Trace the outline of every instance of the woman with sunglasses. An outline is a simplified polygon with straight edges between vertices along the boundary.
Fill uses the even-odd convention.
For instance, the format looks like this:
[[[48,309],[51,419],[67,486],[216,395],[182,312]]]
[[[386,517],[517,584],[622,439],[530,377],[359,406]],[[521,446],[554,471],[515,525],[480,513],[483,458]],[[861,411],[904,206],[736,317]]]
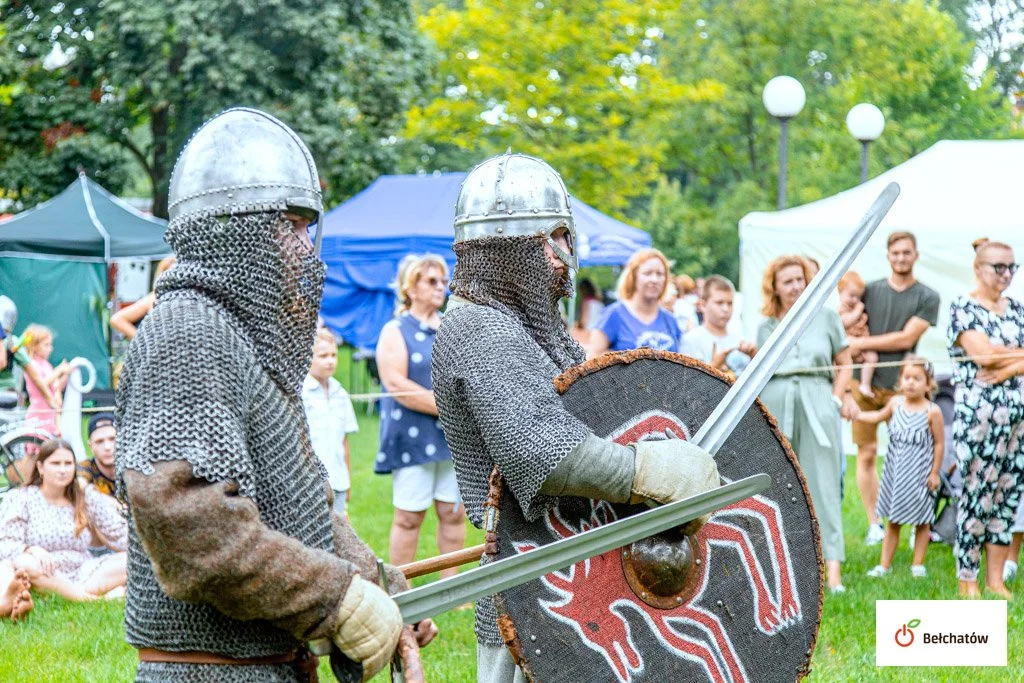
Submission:
[[[382,329],[376,351],[376,359],[383,389],[390,394],[381,399],[380,444],[375,463],[375,473],[393,475],[393,496],[394,516],[389,542],[390,562],[396,566],[414,561],[421,527],[428,509],[433,505],[438,517],[437,543],[440,554],[463,548],[466,531],[451,454],[440,425],[431,380],[432,348],[441,319],[440,309],[444,303],[448,282],[447,264],[439,255],[428,255],[408,258],[399,266],[397,316]],[[453,575],[458,569],[442,571],[442,577]]]
[[[947,339],[951,358],[954,362],[955,406],[953,429],[954,449],[964,484],[958,503],[958,533],[954,551],[962,596],[979,597],[978,577],[982,553],[986,556],[985,584],[987,591],[1006,598],[1011,595],[1004,582],[1003,573],[1015,517],[1024,484],[1024,439],[1020,438],[1024,423],[1024,354],[1024,305],[1004,294],[1018,268],[1011,246],[981,238],[974,242],[976,289],[952,302]]]

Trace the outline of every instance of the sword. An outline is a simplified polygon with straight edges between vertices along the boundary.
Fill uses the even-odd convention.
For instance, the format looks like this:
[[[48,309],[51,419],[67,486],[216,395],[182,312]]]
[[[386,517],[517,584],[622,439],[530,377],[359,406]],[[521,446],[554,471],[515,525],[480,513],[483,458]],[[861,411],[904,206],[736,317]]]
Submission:
[[[406,624],[413,624],[471,601],[506,590],[642,538],[676,527],[767,490],[772,483],[768,474],[758,474],[691,497],[642,512],[520,554],[472,569],[456,576],[392,595]],[[362,666],[346,658],[328,639],[319,639],[308,644],[315,655],[330,655],[331,667],[338,681],[362,681]]]
[[[684,500],[657,507],[516,556],[485,565],[456,576],[392,596],[399,607],[405,623],[414,623],[475,599],[503,591],[580,561],[675,527],[766,490],[771,485],[771,477],[760,473]],[[784,359],[791,346],[820,309],[841,277],[849,268],[894,203],[900,192],[898,184],[890,183],[873,203],[845,244],[811,282],[779,325],[693,438],[693,442],[713,455],[720,449]],[[361,681],[361,666],[345,658],[330,641],[320,640],[309,644],[315,654],[330,654],[332,668],[339,681]]]

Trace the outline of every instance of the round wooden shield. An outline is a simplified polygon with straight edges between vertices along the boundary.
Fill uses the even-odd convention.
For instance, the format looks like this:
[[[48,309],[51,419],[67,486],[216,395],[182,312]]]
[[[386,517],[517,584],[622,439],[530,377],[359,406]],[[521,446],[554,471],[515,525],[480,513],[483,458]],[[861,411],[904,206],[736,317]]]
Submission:
[[[757,401],[715,457],[720,474],[727,482],[765,471],[774,479],[769,491],[717,511],[693,538],[679,533],[613,550],[496,595],[501,635],[528,679],[543,683],[558,681],[792,681],[806,676],[820,621],[823,590],[820,537],[807,486],[790,446],[763,405]],[[668,428],[684,439],[694,435],[728,391],[731,380],[709,366],[681,355],[644,349],[601,357],[568,371],[555,380],[566,407],[600,436],[625,444],[663,435]],[[498,558],[510,556],[647,509],[573,497],[563,498],[538,521],[526,521],[511,492],[502,483],[497,502]]]

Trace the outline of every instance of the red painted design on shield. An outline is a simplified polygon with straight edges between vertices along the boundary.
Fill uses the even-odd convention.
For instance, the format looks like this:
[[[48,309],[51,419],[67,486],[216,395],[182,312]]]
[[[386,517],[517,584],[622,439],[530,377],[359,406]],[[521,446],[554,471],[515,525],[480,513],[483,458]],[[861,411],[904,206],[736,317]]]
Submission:
[[[633,598],[621,568],[621,548],[577,563],[563,572],[553,572],[540,579],[558,598],[540,602],[547,615],[573,628],[586,646],[602,655],[620,682],[628,683],[646,667],[634,642],[626,613],[631,611],[641,617],[652,634],[659,639],[665,649],[701,665],[710,680],[722,683],[736,683],[750,680],[717,613],[700,605],[708,584],[708,561],[700,564],[701,580],[689,603],[664,611]],[[780,511],[772,501],[757,496],[717,511],[696,537],[703,548],[702,557],[709,558],[713,546],[728,547],[738,552],[754,597],[755,626],[769,636],[803,619],[792,564],[785,540]],[[618,443],[628,443],[669,428],[686,438],[690,432],[672,414],[653,412],[643,414],[610,435]],[[545,524],[555,538],[565,538],[617,519],[613,508],[607,502],[593,500],[590,518],[581,521],[576,530],[555,510],[549,510]],[[764,527],[774,572],[767,573],[746,530],[734,523],[743,517]],[[519,553],[537,548],[537,543],[527,541],[514,544]],[[591,576],[600,576],[606,591],[594,591]],[[622,596],[610,601],[608,595]]]

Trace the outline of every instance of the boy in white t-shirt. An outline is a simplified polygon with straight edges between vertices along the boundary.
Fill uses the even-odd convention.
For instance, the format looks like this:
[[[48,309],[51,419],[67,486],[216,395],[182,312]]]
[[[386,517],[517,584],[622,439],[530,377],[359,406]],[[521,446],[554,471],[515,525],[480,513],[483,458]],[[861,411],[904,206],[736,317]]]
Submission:
[[[337,363],[337,345],[333,336],[328,330],[321,328],[317,332],[314,342],[312,365],[300,391],[309,427],[311,440],[314,451],[325,467],[330,485],[335,494],[334,510],[340,514],[345,512],[351,483],[347,434],[358,431],[358,426],[351,401],[347,392],[333,376]]]
[[[730,371],[737,375],[741,373],[757,350],[756,346],[752,343],[744,341],[736,334],[727,329],[733,314],[733,304],[735,289],[729,280],[719,275],[713,275],[706,278],[701,294],[699,306],[703,316],[703,324],[683,335],[681,351],[685,354],[707,363],[723,371]]]

